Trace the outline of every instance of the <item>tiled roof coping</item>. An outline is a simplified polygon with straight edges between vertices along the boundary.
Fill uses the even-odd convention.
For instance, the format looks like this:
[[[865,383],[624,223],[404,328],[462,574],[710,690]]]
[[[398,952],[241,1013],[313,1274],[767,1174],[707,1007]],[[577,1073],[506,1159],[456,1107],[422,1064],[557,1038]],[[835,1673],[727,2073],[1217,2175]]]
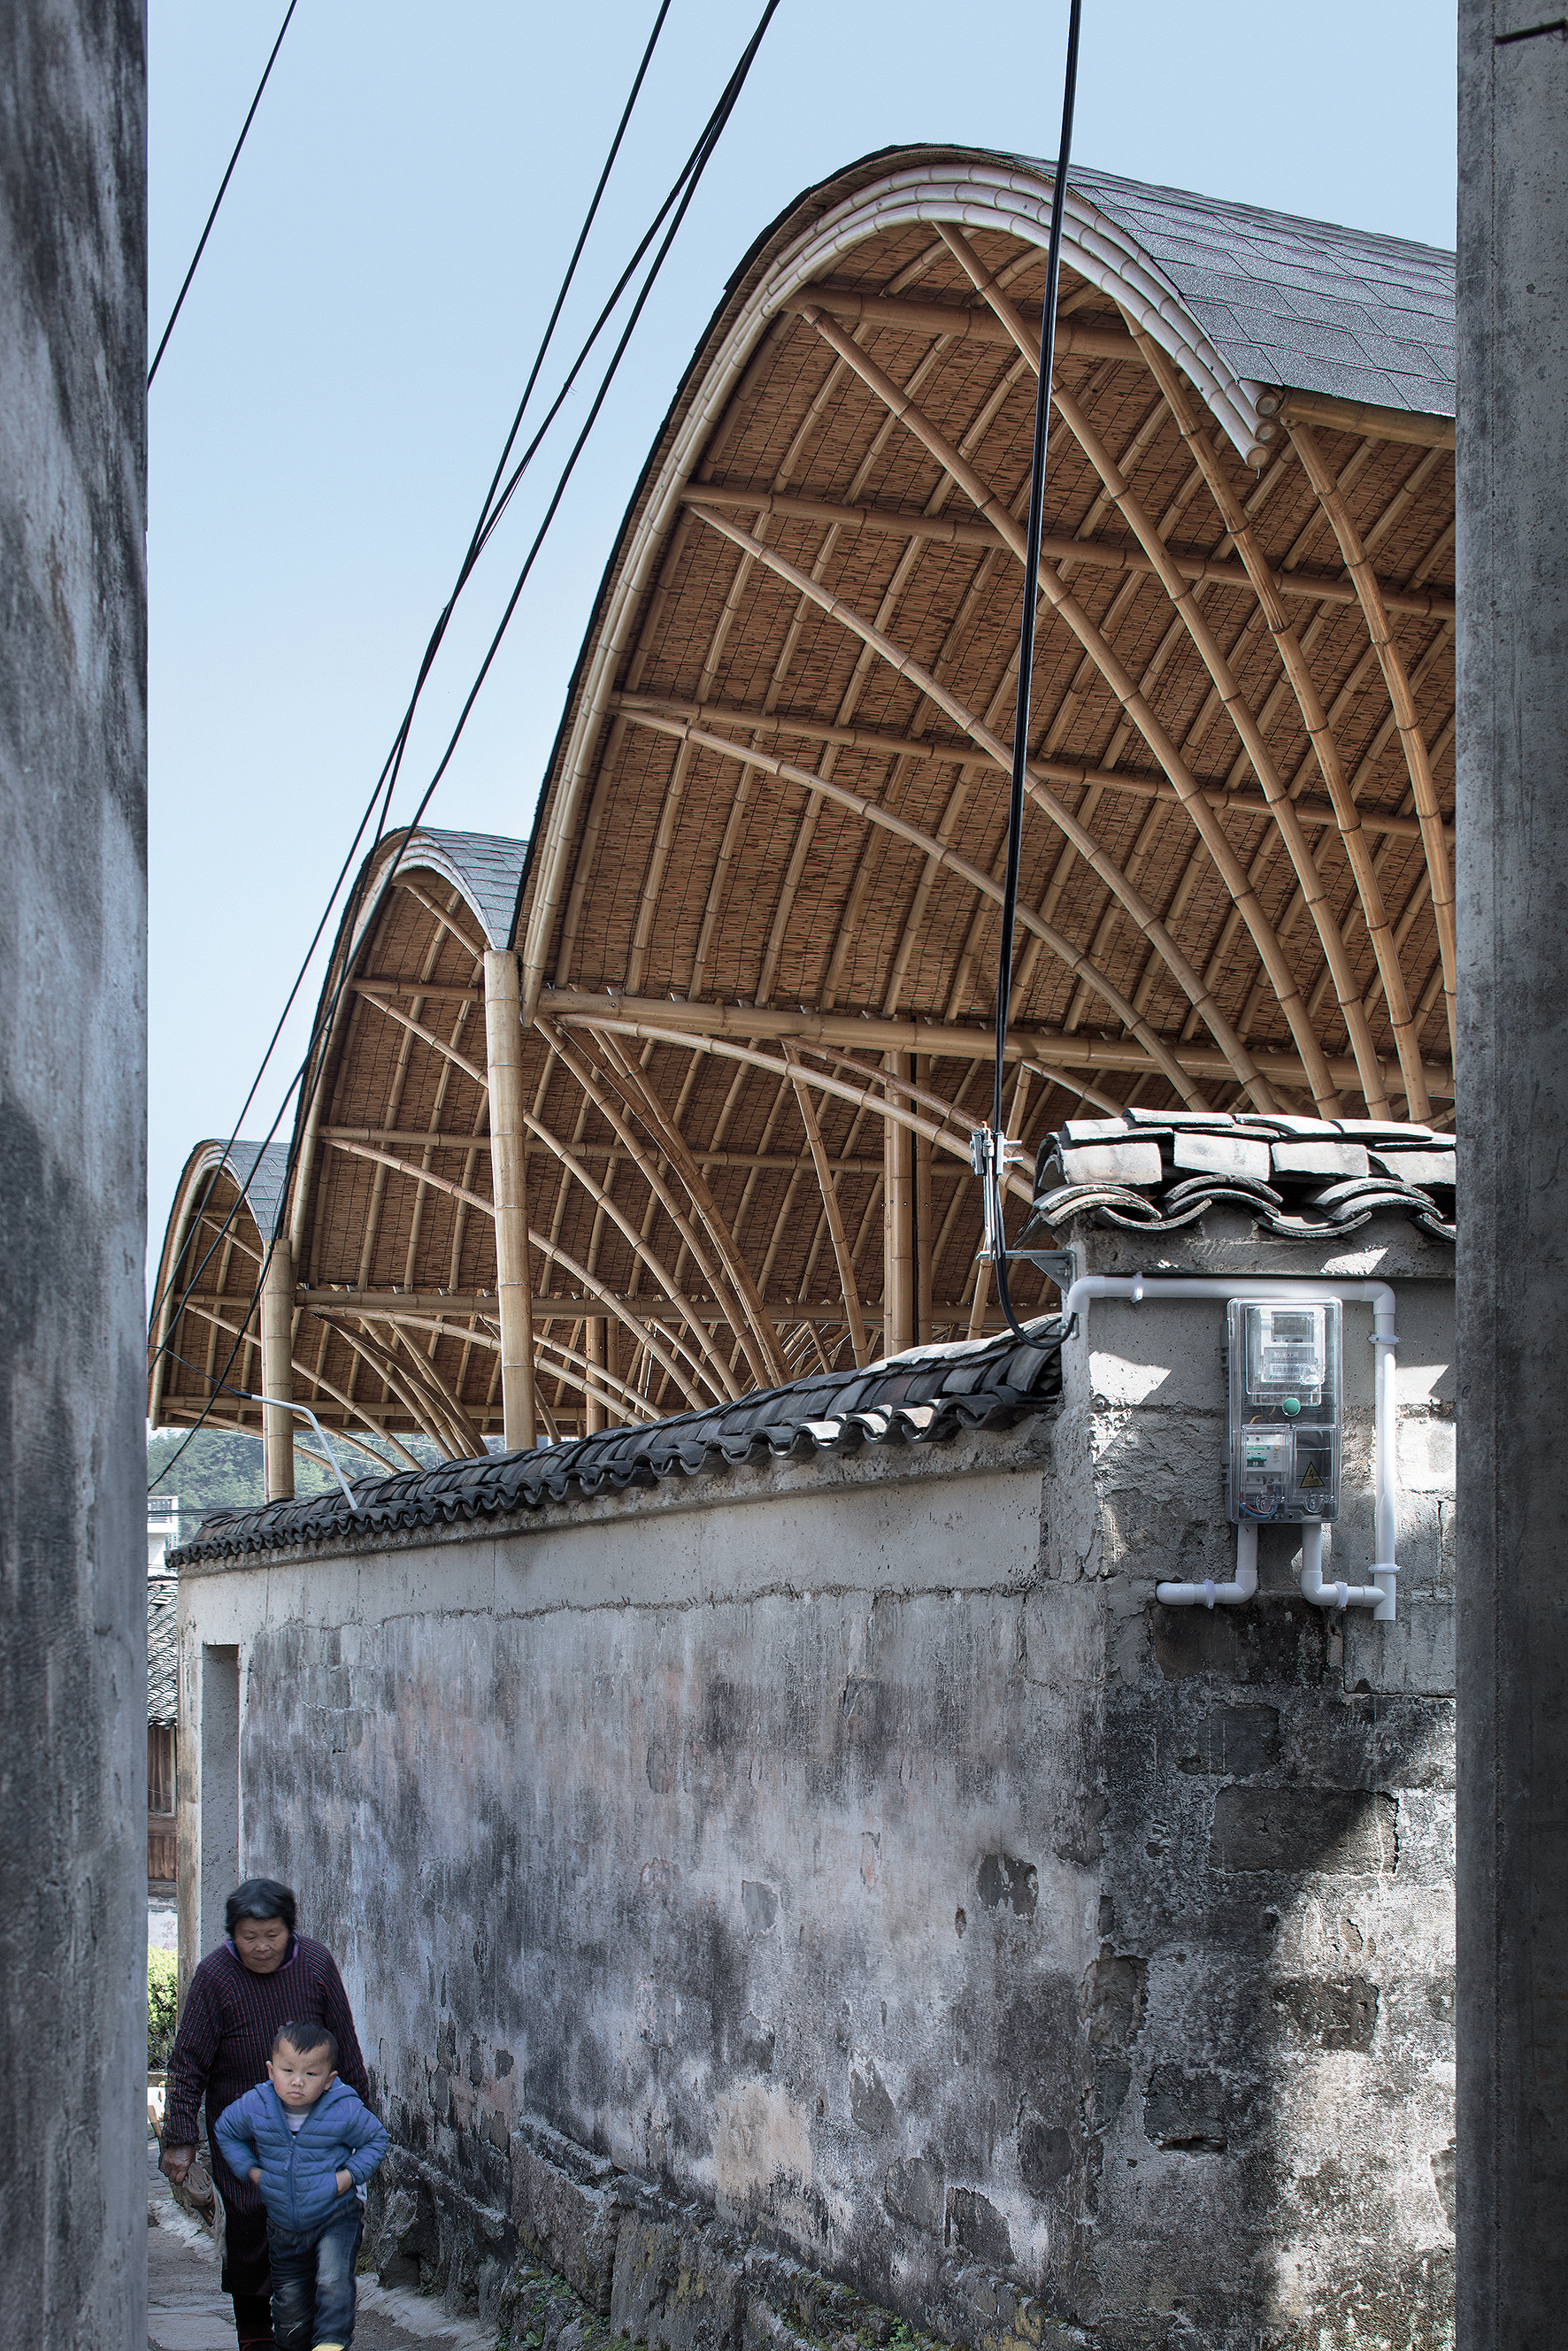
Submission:
[[[711,1475],[744,1464],[853,1452],[864,1444],[937,1443],[971,1430],[1001,1428],[1054,1408],[1061,1395],[1060,1343],[1049,1318],[1030,1327],[1025,1344],[1013,1337],[916,1349],[862,1369],[821,1374],[711,1408],[645,1425],[616,1427],[560,1445],[442,1465],[439,1468],[355,1482],[352,1511],[340,1493],[207,1516],[193,1541],[165,1556],[178,1566],[231,1559],[307,1542],[384,1534],[653,1487],[665,1478]]]
[[[1108,1228],[1163,1235],[1192,1226],[1218,1203],[1241,1207],[1268,1236],[1312,1245],[1354,1232],[1375,1214],[1403,1213],[1424,1231],[1451,1245],[1457,1234],[1455,1138],[1423,1126],[1354,1119],[1333,1121],[1271,1114],[1131,1111],[1122,1117],[1072,1120],[1043,1141],[1037,1155],[1030,1234],[1087,1217]]]

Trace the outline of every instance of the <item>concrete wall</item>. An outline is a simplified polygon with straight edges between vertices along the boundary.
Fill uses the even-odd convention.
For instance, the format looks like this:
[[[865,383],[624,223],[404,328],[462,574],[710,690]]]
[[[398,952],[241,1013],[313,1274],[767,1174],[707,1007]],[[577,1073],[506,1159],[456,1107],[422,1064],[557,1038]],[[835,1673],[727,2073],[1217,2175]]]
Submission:
[[[0,1719],[5,1744],[0,1946],[7,2032],[0,2137],[9,2256],[0,2272],[0,2338],[95,2350],[145,2343],[144,2118],[145,1664],[143,1412],[145,743],[144,441],[144,60],[141,9],[131,0],[12,0],[0,17],[0,838],[5,895],[0,924]]]
[[[1224,1573],[1222,1308],[1101,1305],[1069,1351],[1061,1416],[946,1447],[749,1470],[396,1545],[184,1573],[183,1642],[239,1647],[244,1865],[293,1881],[306,1924],[339,1951],[398,2148],[382,2255],[495,2292],[517,2222],[562,2253],[540,2211],[593,2154],[737,2230],[716,2276],[755,2230],[946,2335],[1005,2349],[1075,2323],[1092,2344],[1430,2346],[1448,2339],[1451,2294],[1452,1258],[1379,1228],[1334,1270],[1403,1274],[1401,1621],[1342,1628],[1295,1597],[1287,1537],[1264,1538],[1260,1601],[1233,1614],[1160,1609],[1159,1577]],[[1350,1497],[1333,1570],[1353,1583],[1370,1559],[1371,1311],[1346,1309]],[[666,2303],[638,2286],[670,2231],[647,2199],[621,2221],[616,2323],[676,2343]],[[739,2296],[702,2342],[762,2341]],[[1219,1215],[1196,1249],[1216,1269],[1239,1257]]]
[[[1460,15],[1458,837],[1460,1164],[1466,1217],[1460,1257],[1460,1362],[1466,1408],[1461,1589],[1460,2311],[1466,2351],[1557,2340],[1568,2283],[1568,1676],[1561,1467],[1568,1449],[1568,1398],[1561,1367],[1568,1274],[1559,1172],[1568,1134],[1568,45],[1558,11],[1511,0],[1463,0]]]

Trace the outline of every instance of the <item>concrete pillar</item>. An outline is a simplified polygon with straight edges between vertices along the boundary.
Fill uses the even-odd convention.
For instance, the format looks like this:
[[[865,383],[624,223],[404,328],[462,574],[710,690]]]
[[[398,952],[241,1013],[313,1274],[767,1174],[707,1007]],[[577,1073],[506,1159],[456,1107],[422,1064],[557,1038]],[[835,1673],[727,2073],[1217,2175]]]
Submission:
[[[912,1132],[901,1121],[884,1120],[884,1202],[883,1354],[890,1355],[915,1345],[916,1339],[916,1271],[915,1244],[915,1177]],[[905,1076],[909,1059],[891,1052],[884,1057],[884,1067],[891,1075]],[[901,1107],[906,1106],[906,1097],[890,1086],[888,1099]]]
[[[261,1385],[264,1395],[280,1401],[264,1405],[263,1416],[265,1494],[267,1501],[291,1499],[295,1493],[294,1444],[295,1416],[286,1406],[293,1398],[292,1349],[295,1282],[293,1251],[287,1237],[277,1238],[266,1265],[260,1306],[261,1332]]]
[[[591,1365],[601,1372],[606,1369],[606,1317],[596,1316],[588,1318],[585,1327],[584,1353]],[[607,1414],[602,1391],[590,1387],[586,1395],[585,1433],[591,1435],[601,1431],[607,1425]]]
[[[531,1449],[537,1442],[531,1283],[528,1256],[520,1006],[517,960],[514,952],[486,952],[485,959],[486,1040],[493,1194],[496,1207],[498,1302],[502,1353],[502,1389],[505,1444],[507,1450]]]
[[[145,9],[55,0],[10,0],[0,16],[5,165],[0,179],[0,524],[5,612],[0,641],[0,839],[4,843],[4,911],[0,920],[0,1976],[5,1986],[5,2090],[0,2132],[6,2254],[0,2265],[0,2342],[142,2351],[147,2340],[144,2141],[146,1877],[145,1163],[146,1123]]]
[[[1568,1228],[1561,1187],[1568,1135],[1568,38],[1558,29],[1506,40],[1558,15],[1524,0],[1460,0],[1458,899],[1459,929],[1458,1593],[1458,2319],[1460,2351],[1512,2351],[1559,2340],[1568,2285],[1568,1570],[1563,1534],[1568,1455]]]

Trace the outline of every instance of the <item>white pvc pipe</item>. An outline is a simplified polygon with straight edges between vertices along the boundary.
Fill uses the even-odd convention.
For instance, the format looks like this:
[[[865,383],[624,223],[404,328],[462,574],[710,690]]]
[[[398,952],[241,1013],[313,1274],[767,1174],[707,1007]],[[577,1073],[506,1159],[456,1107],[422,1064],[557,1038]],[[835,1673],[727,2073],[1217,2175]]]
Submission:
[[[356,1508],[354,1496],[340,1465],[334,1449],[314,1412],[302,1405],[287,1400],[255,1394],[249,1400],[298,1414],[309,1422],[319,1441],[350,1509]]]
[[[1175,1606],[1214,1605],[1236,1605],[1254,1598],[1257,1589],[1258,1524],[1243,1521],[1237,1527],[1237,1567],[1234,1582],[1218,1583],[1210,1580],[1200,1583],[1161,1582],[1156,1588],[1156,1598],[1165,1604]]]
[[[1385,1597],[1381,1584],[1350,1586],[1342,1581],[1325,1585],[1321,1575],[1323,1530],[1322,1521],[1308,1521],[1301,1524],[1302,1537],[1301,1586],[1302,1596],[1313,1604],[1334,1610],[1354,1605],[1376,1608]]]
[[[1282,1290],[1307,1302],[1333,1300],[1371,1303],[1374,1309],[1375,1388],[1374,1500],[1375,1533],[1371,1586],[1344,1588],[1375,1593],[1373,1622],[1391,1623],[1396,1619],[1396,1549],[1397,1419],[1396,1299],[1391,1284],[1371,1280],[1339,1280],[1319,1277],[1154,1277],[1084,1275],[1073,1281],[1062,1300],[1061,1319],[1064,1331],[1092,1298],[1120,1298],[1136,1304],[1158,1299],[1223,1301],[1276,1299]],[[1198,1597],[1175,1604],[1204,1604],[1205,1585],[1165,1588],[1192,1591]],[[1307,1553],[1304,1539],[1302,1584],[1306,1586]],[[1216,1597],[1228,1596],[1228,1586],[1216,1585]],[[1316,1538],[1321,1567],[1321,1524]],[[1241,1557],[1239,1529],[1239,1574]]]

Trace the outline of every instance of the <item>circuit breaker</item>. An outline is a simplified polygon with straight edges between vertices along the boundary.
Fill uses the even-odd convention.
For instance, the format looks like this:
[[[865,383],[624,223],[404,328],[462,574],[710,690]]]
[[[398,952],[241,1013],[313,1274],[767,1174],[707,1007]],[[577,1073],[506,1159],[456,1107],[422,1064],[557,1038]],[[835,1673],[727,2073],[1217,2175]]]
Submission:
[[[1283,1295],[1277,1300],[1228,1301],[1228,1518],[1237,1523],[1332,1521],[1338,1516],[1342,1447],[1342,1307],[1337,1301],[1301,1301]]]

